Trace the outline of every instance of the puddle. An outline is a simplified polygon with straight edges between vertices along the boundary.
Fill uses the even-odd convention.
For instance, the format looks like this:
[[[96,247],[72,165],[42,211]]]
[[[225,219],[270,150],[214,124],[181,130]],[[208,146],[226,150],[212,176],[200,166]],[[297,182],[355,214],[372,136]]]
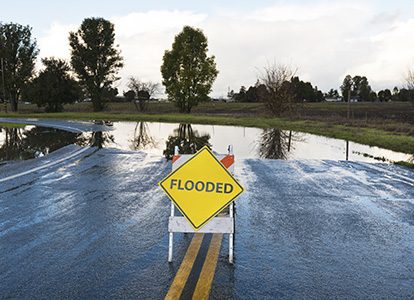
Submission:
[[[298,132],[275,129],[265,129],[228,126],[179,124],[144,122],[115,122],[111,131],[81,133],[75,132],[69,132],[57,129],[37,126],[27,126],[23,128],[0,128],[0,162],[11,160],[20,160],[40,157],[70,144],[75,144],[81,146],[92,146],[137,151],[143,151],[153,154],[170,158],[176,145],[188,153],[193,153],[206,144],[210,145],[215,152],[226,153],[228,145],[232,145],[237,159],[254,158],[291,160],[292,159],[323,159],[373,162],[394,161],[412,161],[414,157],[411,155],[359,144],[351,142]]]

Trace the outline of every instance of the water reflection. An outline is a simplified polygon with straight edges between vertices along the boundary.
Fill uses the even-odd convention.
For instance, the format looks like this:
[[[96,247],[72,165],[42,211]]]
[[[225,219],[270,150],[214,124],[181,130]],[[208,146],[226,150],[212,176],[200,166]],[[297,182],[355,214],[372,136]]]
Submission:
[[[287,160],[290,152],[294,148],[291,141],[302,141],[297,135],[297,133],[292,133],[292,131],[285,131],[274,128],[270,129],[263,129],[262,133],[261,138],[258,142],[258,155],[260,158],[271,159],[280,159]]]
[[[4,135],[3,143],[0,147],[0,161],[17,160],[21,160],[30,159],[42,156],[68,145],[76,143],[80,135],[79,133],[75,133],[63,131],[57,129],[41,127],[30,127],[23,128],[0,128],[0,132]]]
[[[131,146],[130,145],[131,150],[136,150],[134,151],[148,149],[157,148],[158,144],[158,142],[151,136],[148,125],[146,122],[138,122],[135,127],[134,134],[134,138],[130,140]]]
[[[49,128],[37,126],[27,126],[24,128],[4,128],[0,127],[0,132],[3,137],[0,147],[0,161],[24,160],[31,159],[43,156],[68,145],[75,144],[81,146],[89,146],[101,148],[110,143],[114,143],[115,139],[113,135],[106,132],[93,132],[88,134],[82,133],[75,133],[52,128]]]
[[[340,140],[302,133],[285,131],[277,129],[270,129],[248,128],[232,126],[219,126],[139,122],[116,122],[109,132],[98,132],[72,133],[52,128],[29,126],[22,128],[0,128],[0,161],[27,159],[43,156],[55,150],[70,144],[75,144],[81,146],[91,146],[101,148],[116,148],[124,150],[144,151],[159,156],[163,155],[168,159],[172,158],[175,146],[179,147],[181,152],[194,153],[205,145],[214,145],[214,151],[225,151],[229,145],[233,145],[235,154],[238,159],[250,158],[277,159],[322,159],[341,160],[348,159],[352,161],[381,162],[403,161],[412,162],[414,157],[410,155]],[[75,126],[71,122],[69,126]]]
[[[210,134],[199,134],[197,130],[193,130],[191,124],[182,124],[182,122],[176,130],[175,128],[173,135],[169,135],[166,144],[166,148],[163,152],[163,154],[168,160],[172,160],[174,153],[175,146],[178,146],[180,150],[180,154],[194,154],[199,150],[206,145],[211,148],[212,146],[209,142],[210,138],[211,138]]]
[[[114,143],[115,143],[115,139],[113,135],[108,132],[93,132],[88,136],[82,136],[77,142],[77,144],[83,146],[83,145],[87,145],[92,147],[96,147],[100,149],[109,144]]]

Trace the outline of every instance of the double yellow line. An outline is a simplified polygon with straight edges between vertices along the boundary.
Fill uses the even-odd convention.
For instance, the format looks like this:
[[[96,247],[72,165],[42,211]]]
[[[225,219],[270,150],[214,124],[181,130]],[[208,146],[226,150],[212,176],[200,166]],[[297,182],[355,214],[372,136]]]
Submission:
[[[224,235],[215,233],[212,237],[210,244],[210,246],[193,295],[193,299],[208,299],[210,293],[212,281],[214,276],[219,254],[223,236]],[[205,234],[195,233],[181,265],[169,290],[165,298],[166,300],[179,299],[192,269]]]

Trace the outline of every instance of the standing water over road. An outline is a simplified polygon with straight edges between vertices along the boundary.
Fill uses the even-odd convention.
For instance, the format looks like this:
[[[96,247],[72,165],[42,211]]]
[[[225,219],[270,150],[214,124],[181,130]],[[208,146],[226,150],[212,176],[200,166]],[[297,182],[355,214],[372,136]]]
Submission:
[[[380,159],[387,161],[408,161],[414,159],[411,155],[359,144],[351,142],[309,134],[275,129],[264,129],[227,126],[179,124],[142,122],[117,122],[111,127],[101,125],[102,130],[110,129],[111,131],[82,133],[35,126],[26,126],[26,128],[0,128],[0,161],[32,158],[45,155],[61,147],[71,144],[95,146],[109,148],[116,148],[124,150],[138,150],[157,155],[170,156],[174,145],[179,145],[181,149],[187,149],[191,152],[207,143],[216,151],[225,152],[229,144],[233,145],[238,158],[259,158],[288,160],[293,159],[325,159],[375,162]],[[32,123],[37,124],[32,119]]]

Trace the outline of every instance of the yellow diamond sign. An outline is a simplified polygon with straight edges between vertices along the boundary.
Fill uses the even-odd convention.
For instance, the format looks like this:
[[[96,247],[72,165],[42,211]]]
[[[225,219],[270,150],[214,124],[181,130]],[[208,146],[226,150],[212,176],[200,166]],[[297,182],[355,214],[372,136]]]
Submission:
[[[208,147],[205,146],[165,178],[159,182],[160,186],[196,231],[203,226],[245,191],[244,189],[221,162],[217,158]]]

